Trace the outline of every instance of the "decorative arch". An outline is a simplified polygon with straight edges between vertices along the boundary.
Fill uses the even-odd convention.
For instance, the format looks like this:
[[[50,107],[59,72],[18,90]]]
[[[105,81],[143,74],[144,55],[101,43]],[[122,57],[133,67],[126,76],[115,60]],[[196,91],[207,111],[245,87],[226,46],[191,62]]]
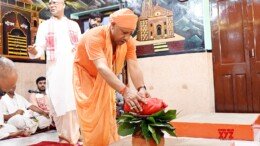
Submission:
[[[17,36],[26,37],[26,36],[22,30],[20,29],[15,28],[11,30],[9,34]]]

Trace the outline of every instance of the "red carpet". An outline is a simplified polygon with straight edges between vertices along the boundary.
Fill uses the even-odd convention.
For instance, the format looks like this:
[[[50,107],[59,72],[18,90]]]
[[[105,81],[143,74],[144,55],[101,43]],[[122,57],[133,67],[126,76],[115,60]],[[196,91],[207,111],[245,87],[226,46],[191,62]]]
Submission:
[[[61,143],[49,141],[42,141],[42,142],[35,144],[29,145],[32,146],[72,146],[74,145],[63,143]]]

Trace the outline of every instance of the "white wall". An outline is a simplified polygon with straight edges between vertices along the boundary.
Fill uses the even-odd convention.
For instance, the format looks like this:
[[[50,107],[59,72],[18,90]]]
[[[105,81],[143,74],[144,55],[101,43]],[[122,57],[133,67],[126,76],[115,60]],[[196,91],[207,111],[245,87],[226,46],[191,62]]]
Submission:
[[[29,95],[28,90],[31,89],[37,89],[37,87],[35,81],[39,76],[45,76],[46,69],[45,64],[31,63],[21,63],[15,62],[15,65],[17,69],[18,73],[18,78],[16,90],[17,93],[25,97],[26,98],[28,98]]]
[[[154,57],[142,58],[138,59],[138,60],[143,72],[145,80],[145,83],[149,91],[153,97],[163,98],[169,106],[168,110],[169,109],[175,109],[179,112],[179,116],[195,113],[207,113],[215,111],[213,78],[212,55],[209,53],[204,52],[202,53],[195,53],[174,55]]]
[[[211,53],[202,52],[204,53],[194,53],[174,55],[163,56],[143,58],[139,58],[138,60],[144,75],[146,85],[149,91],[152,95],[154,97],[162,98],[169,105],[168,109],[175,109],[179,112],[179,116],[196,113],[207,113],[215,111],[213,76],[212,57]],[[45,64],[27,63],[15,63],[18,70],[19,78],[17,84],[17,93],[21,94],[27,98],[29,94],[27,93],[28,89],[36,89],[35,79],[40,76],[45,75]]]

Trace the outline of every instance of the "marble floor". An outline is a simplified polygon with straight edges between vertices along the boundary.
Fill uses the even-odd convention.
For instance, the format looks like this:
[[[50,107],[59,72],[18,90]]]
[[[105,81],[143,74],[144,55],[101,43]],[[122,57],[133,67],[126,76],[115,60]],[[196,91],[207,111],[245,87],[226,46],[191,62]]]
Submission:
[[[33,144],[38,143],[42,141],[58,141],[58,136],[56,131],[54,130],[46,132],[36,134],[29,137],[17,138],[9,139],[0,141],[0,146],[27,146]],[[179,137],[175,139],[182,140],[187,140],[191,141],[195,143],[196,144],[191,146],[200,146],[200,144],[211,142],[211,143],[216,141],[219,142],[219,141],[226,142],[221,140],[215,139],[211,139],[195,138]],[[232,146],[260,146],[260,144],[259,142],[251,141],[241,141],[233,140],[231,141],[235,144]],[[213,146],[211,145],[205,145],[205,144],[202,146]],[[166,135],[167,138],[170,135]],[[183,145],[181,146],[185,146],[187,145]],[[123,138],[122,136],[121,138]],[[187,146],[189,146],[188,144]]]
[[[229,140],[211,139],[199,138],[181,137],[173,137],[166,134],[164,137],[166,138],[164,144],[164,146],[260,146],[260,143],[255,141],[249,141],[233,140]],[[113,146],[133,146],[133,141],[131,136],[127,136],[122,138],[121,139],[121,140],[110,145]],[[139,144],[136,146],[145,146],[143,142],[141,141],[138,142],[141,142],[143,144]],[[136,139],[134,143],[138,141],[139,140],[137,140]]]
[[[33,144],[38,143],[42,141],[56,141],[57,143],[58,139],[58,136],[56,131],[54,130],[46,132],[43,133],[39,133],[34,135],[32,135],[29,137],[16,138],[4,140],[0,140],[0,146],[27,146]]]

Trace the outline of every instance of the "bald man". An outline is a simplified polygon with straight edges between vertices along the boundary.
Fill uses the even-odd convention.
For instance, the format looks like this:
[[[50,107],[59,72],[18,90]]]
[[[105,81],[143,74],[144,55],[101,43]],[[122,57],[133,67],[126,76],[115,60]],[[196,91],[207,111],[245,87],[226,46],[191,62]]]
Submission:
[[[15,86],[17,81],[18,76],[15,67],[14,63],[10,60],[4,57],[1,57],[0,55],[0,99]],[[2,112],[2,106],[3,108],[2,101],[0,100],[0,140],[2,139],[20,136],[28,136],[29,134],[29,132],[25,131],[20,131],[16,129],[13,125],[7,124],[4,123],[4,116]]]
[[[1,57],[0,55],[0,96],[2,96],[4,95],[16,85],[17,77],[18,79],[17,71],[16,71],[14,63],[10,60],[4,57]]]
[[[84,146],[105,146],[119,139],[117,132],[116,113],[115,90],[122,94],[126,103],[134,110],[139,113],[142,109],[139,102],[145,102],[145,98],[150,97],[146,90],[141,70],[137,62],[136,49],[133,38],[131,36],[136,27],[138,17],[130,10],[125,8],[110,14],[110,24],[93,28],[84,33],[79,43],[74,61],[74,89],[76,100],[78,114],[83,138]],[[137,90],[131,90],[121,81],[116,76],[121,73],[125,59],[129,68],[129,72],[134,85]]]
[[[49,0],[49,9],[52,15],[52,17],[40,24],[37,34],[36,39],[36,43],[28,48],[28,51],[31,58],[38,58],[43,55],[46,49],[47,62],[47,66],[46,81],[47,82],[46,89],[47,95],[49,96],[51,105],[50,106],[50,112],[53,117],[57,130],[59,134],[60,142],[67,142],[72,144],[76,144],[79,138],[79,126],[76,111],[75,99],[73,91],[72,76],[73,61],[74,55],[75,47],[81,34],[80,29],[77,23],[68,19],[64,16],[64,12],[65,6],[64,0]]]

